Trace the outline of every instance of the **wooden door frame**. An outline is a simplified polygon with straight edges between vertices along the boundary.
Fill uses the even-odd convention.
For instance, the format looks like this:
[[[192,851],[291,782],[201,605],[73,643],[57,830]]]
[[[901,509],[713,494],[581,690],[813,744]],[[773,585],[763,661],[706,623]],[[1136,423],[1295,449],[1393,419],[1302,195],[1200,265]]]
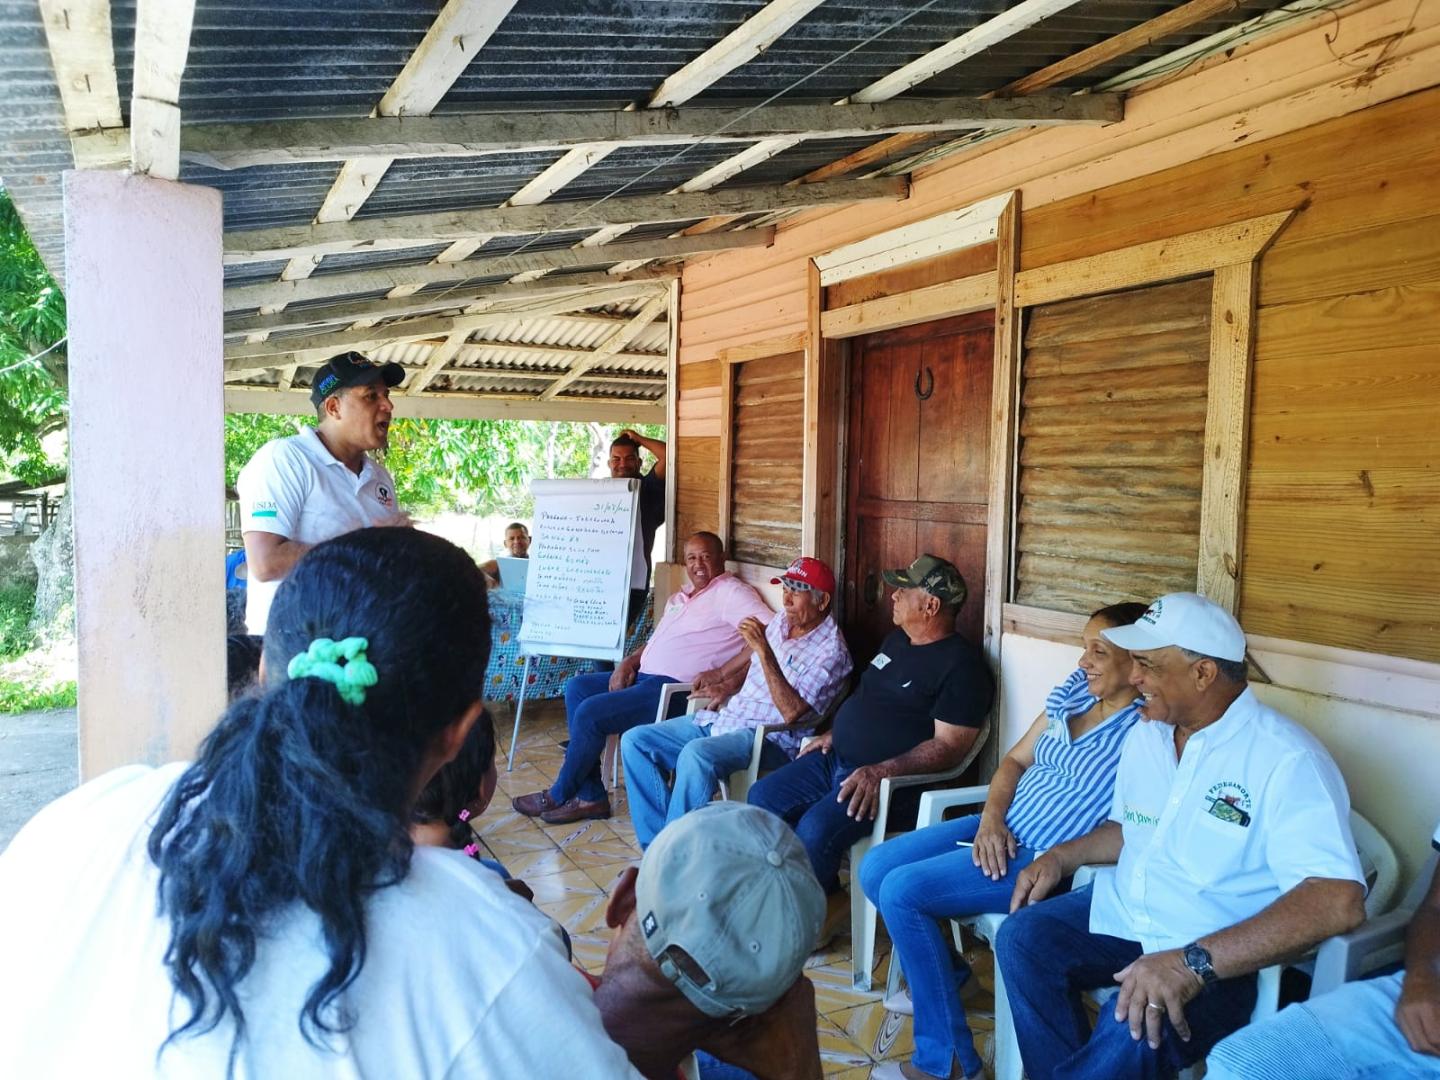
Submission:
[[[1011,501],[1014,400],[1018,346],[1014,282],[1018,265],[1019,197],[1018,190],[809,259],[807,296],[806,401],[802,499],[802,547],[830,562],[839,580],[846,572],[844,491],[848,408],[849,340],[860,335],[994,309],[995,366],[992,371],[990,470],[988,493],[983,648],[998,676],[1003,602],[1008,593],[1007,570]],[[996,269],[984,273],[825,311],[824,288],[830,284],[988,242],[997,243]]]

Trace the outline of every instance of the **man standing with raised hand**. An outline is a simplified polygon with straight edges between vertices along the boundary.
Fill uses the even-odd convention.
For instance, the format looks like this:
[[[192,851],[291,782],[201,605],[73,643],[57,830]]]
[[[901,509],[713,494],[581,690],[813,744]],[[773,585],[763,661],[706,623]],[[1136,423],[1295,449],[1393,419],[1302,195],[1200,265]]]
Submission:
[[[608,463],[612,479],[639,479],[639,528],[632,550],[630,596],[627,612],[627,626],[633,625],[639,614],[649,587],[652,564],[652,551],[656,534],[666,515],[665,490],[666,442],[649,438],[630,428],[625,428],[617,435],[610,447]],[[642,475],[640,451],[642,447],[654,456],[655,462],[650,472]]]
[[[316,544],[357,529],[382,525],[410,525],[409,516],[398,510],[393,477],[368,454],[387,447],[392,411],[389,389],[401,383],[406,372],[399,364],[374,365],[360,353],[351,352],[333,357],[315,372],[310,396],[319,418],[317,426],[265,444],[242,469],[237,480],[248,575],[246,621],[249,634],[263,636],[271,603],[280,583],[302,555]]]

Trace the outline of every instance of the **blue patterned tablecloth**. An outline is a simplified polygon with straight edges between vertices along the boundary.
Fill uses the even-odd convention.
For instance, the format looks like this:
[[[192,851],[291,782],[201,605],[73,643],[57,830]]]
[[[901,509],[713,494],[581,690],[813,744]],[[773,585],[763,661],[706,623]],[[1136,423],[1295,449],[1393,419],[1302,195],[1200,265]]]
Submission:
[[[518,636],[523,612],[523,597],[505,590],[493,590],[489,593],[492,649],[486,674],[485,700],[495,702],[513,702],[517,700],[524,675],[524,658],[520,652]],[[565,684],[572,675],[597,670],[597,662],[590,660],[549,656],[534,656],[531,661],[526,700],[562,697]],[[644,611],[627,639],[625,651],[627,655],[647,640],[653,628],[653,590],[647,595]]]

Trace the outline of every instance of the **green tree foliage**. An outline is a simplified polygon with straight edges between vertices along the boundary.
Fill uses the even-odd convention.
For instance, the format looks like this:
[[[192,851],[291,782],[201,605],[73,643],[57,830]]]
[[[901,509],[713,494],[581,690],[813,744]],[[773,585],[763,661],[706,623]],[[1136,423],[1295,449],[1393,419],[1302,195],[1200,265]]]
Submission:
[[[64,462],[47,460],[41,440],[66,425],[65,351],[63,345],[52,349],[66,336],[65,299],[34,248],[7,191],[0,186],[0,470],[37,485],[64,473]]]
[[[423,514],[446,510],[472,511],[485,514],[506,510],[523,516],[530,508],[528,484],[533,477],[587,477],[605,460],[609,442],[620,428],[587,423],[492,420],[469,421],[398,419],[391,424],[389,448],[381,458],[395,479],[398,500],[408,512]],[[294,434],[302,424],[313,424],[312,418],[243,414],[226,416],[225,449],[226,484],[232,489],[240,469],[261,446],[272,439]],[[663,437],[663,426],[640,425],[643,433]]]

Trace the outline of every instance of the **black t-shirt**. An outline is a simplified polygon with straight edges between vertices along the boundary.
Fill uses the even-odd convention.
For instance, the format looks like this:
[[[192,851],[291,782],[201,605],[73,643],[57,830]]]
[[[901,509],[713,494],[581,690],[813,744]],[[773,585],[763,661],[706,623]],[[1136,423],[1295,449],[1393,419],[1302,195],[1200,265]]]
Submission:
[[[994,689],[991,674],[980,652],[956,633],[930,644],[914,646],[901,629],[887,635],[878,654],[862,675],[859,686],[839,710],[834,723],[833,748],[847,764],[859,766],[877,763],[901,755],[934,736],[934,720],[967,727],[981,727],[991,707]]]
[[[665,495],[666,488],[664,478],[657,475],[653,469],[640,479],[639,494],[639,514],[642,540],[647,568],[647,585],[652,568],[652,552],[655,536],[660,525],[664,523],[666,514]]]

